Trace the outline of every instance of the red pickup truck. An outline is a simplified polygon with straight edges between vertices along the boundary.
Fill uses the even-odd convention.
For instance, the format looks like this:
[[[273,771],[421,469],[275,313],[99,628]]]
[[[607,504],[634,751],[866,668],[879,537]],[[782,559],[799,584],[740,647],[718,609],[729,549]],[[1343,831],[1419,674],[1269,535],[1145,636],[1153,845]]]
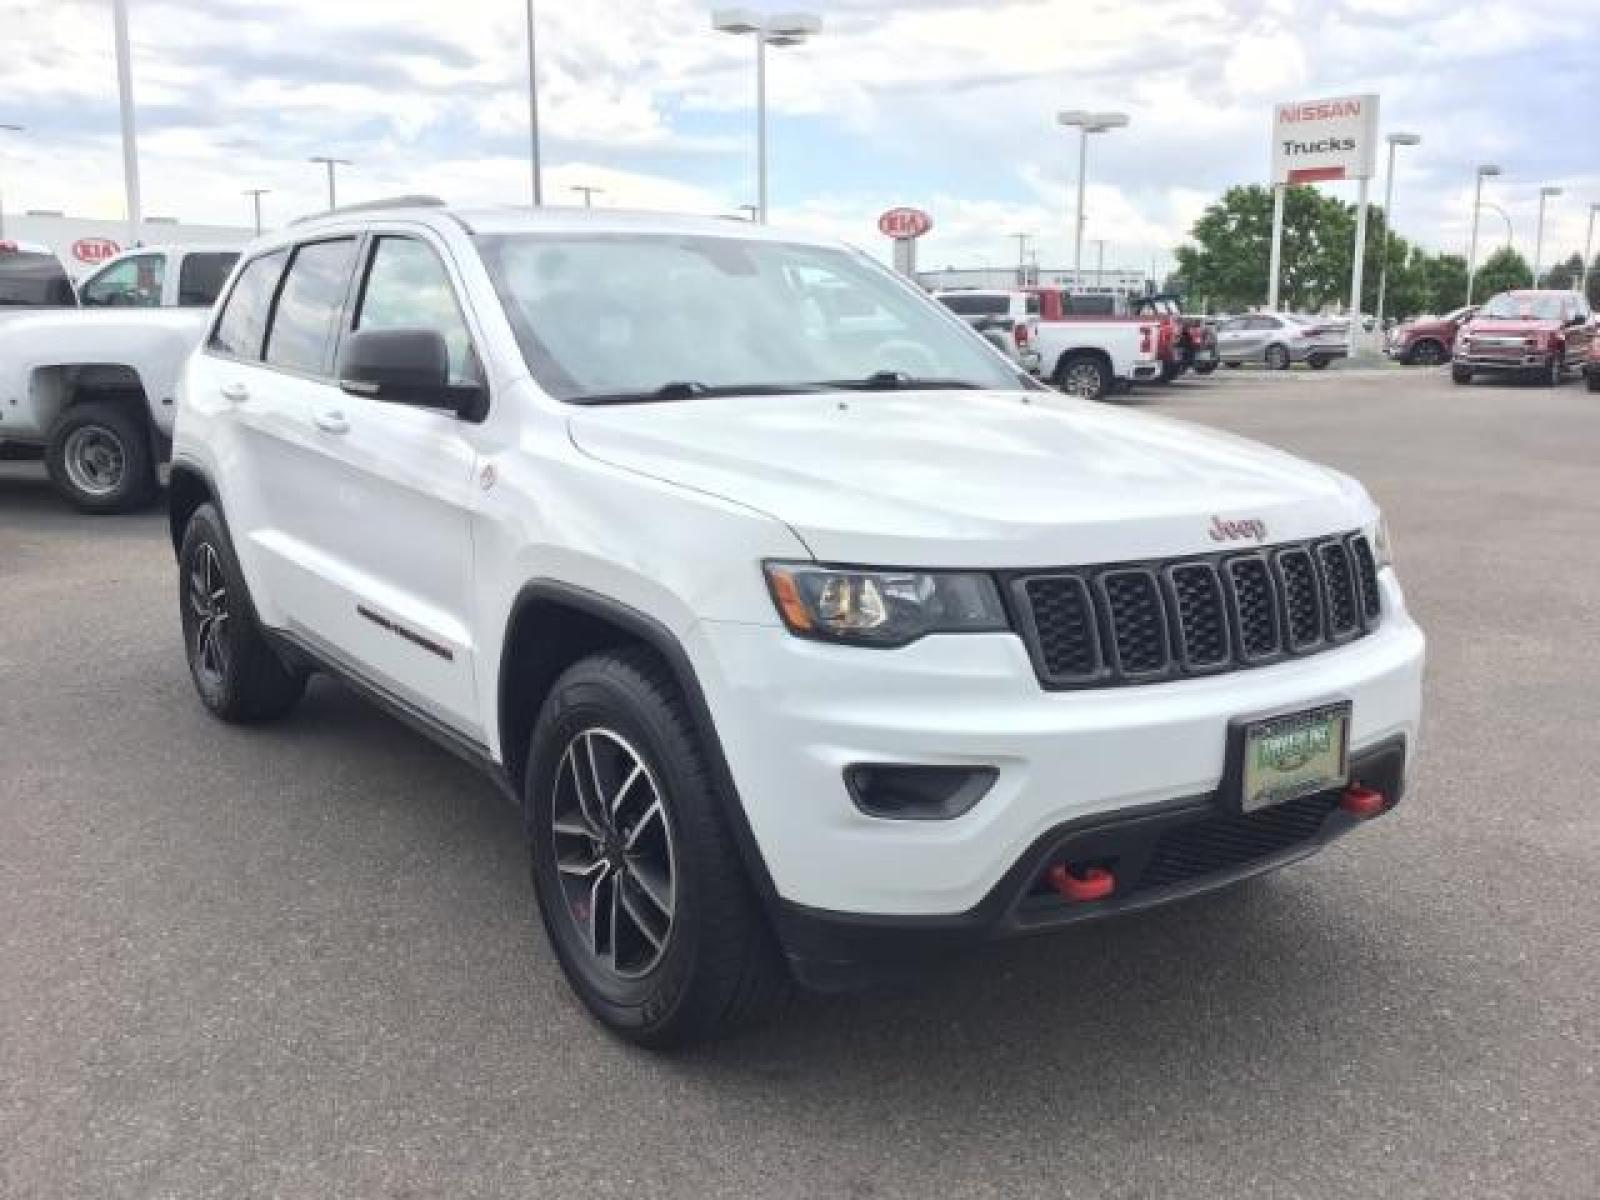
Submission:
[[[1074,293],[1059,287],[1037,287],[1028,289],[1039,297],[1039,318],[1043,321],[1150,321],[1153,317],[1158,323],[1157,355],[1162,364],[1158,382],[1169,383],[1191,368],[1199,375],[1208,375],[1217,369],[1218,361],[1215,328],[1204,317],[1183,316],[1177,297],[1161,293],[1123,299],[1114,295],[1101,293]]]
[[[1521,290],[1499,293],[1488,300],[1456,338],[1451,375],[1456,384],[1469,384],[1475,375],[1510,374],[1532,377],[1551,386],[1561,383],[1567,371],[1585,368],[1595,333],[1592,314],[1585,298],[1578,292],[1551,290]]]

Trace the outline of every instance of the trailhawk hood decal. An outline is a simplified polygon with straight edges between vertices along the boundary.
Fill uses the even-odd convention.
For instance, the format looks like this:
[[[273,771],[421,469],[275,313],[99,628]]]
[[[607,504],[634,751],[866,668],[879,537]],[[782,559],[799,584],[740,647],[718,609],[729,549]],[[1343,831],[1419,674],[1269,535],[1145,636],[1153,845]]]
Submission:
[[[1261,521],[1272,543],[1352,530],[1376,517],[1359,484],[1269,448],[1191,425],[1048,394],[940,391],[725,398],[580,409],[570,419],[571,438],[581,451],[603,462],[742,503],[783,520],[823,561],[900,566],[1024,567],[1114,561],[1215,552],[1214,519]]]

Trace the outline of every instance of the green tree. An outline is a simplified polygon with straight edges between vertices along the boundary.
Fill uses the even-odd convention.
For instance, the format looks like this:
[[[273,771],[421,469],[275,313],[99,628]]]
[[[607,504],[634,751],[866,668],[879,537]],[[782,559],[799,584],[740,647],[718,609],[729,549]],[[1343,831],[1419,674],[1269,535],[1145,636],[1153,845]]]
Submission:
[[[1583,260],[1581,254],[1574,252],[1565,261],[1553,264],[1545,273],[1539,286],[1556,290],[1571,290],[1576,288],[1583,271]]]
[[[1586,292],[1590,307],[1600,311],[1600,254],[1597,254],[1591,263],[1587,279]]]
[[[1465,256],[1443,254],[1435,256],[1425,255],[1422,268],[1428,299],[1424,309],[1436,315],[1448,312],[1466,303],[1468,272]]]
[[[1485,299],[1498,292],[1528,287],[1532,271],[1527,261],[1511,247],[1506,246],[1494,251],[1478,270],[1473,287],[1474,299]]]

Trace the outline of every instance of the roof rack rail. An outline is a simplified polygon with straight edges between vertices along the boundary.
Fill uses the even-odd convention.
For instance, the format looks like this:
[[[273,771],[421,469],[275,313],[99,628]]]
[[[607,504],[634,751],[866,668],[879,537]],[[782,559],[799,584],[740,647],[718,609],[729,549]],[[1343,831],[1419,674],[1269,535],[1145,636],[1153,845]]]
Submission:
[[[437,196],[417,194],[384,198],[338,207],[299,217],[289,223],[293,226],[311,221],[356,212],[410,208],[430,208],[445,207],[445,202]]]

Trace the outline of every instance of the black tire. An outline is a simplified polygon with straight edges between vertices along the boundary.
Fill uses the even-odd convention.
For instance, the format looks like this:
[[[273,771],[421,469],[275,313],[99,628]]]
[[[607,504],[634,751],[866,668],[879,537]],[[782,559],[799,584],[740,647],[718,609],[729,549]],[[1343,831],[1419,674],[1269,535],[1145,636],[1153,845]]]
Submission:
[[[1458,365],[1451,368],[1451,377],[1453,382],[1458,385],[1466,385],[1471,383],[1473,376],[1472,368]]]
[[[1327,368],[1331,360],[1325,356],[1319,355],[1315,355],[1308,358],[1307,362],[1310,368],[1314,370],[1323,370]]]
[[[304,692],[307,674],[284,664],[264,638],[219,512],[211,503],[196,508],[186,525],[179,551],[179,601],[183,635],[191,676],[202,703],[212,715],[231,723],[255,723],[279,718],[291,710]]]
[[[718,805],[717,783],[690,711],[669,670],[655,654],[641,647],[593,655],[570,667],[553,686],[532,732],[524,797],[533,881],[548,938],[575,993],[600,1022],[627,1040],[658,1050],[704,1041],[762,1022],[774,1013],[792,989],[791,979]],[[627,771],[629,756],[646,770],[633,789],[618,786],[603,829],[585,815],[568,751],[580,746],[597,750],[590,792],[608,792]],[[633,856],[640,846],[660,859],[664,847],[668,886],[663,889],[660,861],[648,871]],[[665,891],[671,909],[649,899]],[[640,933],[648,923],[655,930],[649,941]],[[652,819],[648,809],[658,803],[662,816]]]
[[[1217,370],[1217,362],[1209,362],[1195,365],[1194,370],[1197,375],[1202,377],[1211,375]],[[1238,364],[1228,364],[1236,366]]]
[[[1228,369],[1233,370],[1239,369],[1243,366],[1242,362],[1229,360],[1231,361],[1224,361],[1222,365]]]
[[[1055,385],[1066,393],[1090,400],[1102,400],[1113,391],[1115,383],[1109,364],[1097,354],[1075,352],[1065,356],[1058,365],[1054,378]]]
[[[102,514],[132,511],[150,504],[158,489],[155,460],[148,429],[139,410],[130,403],[107,401],[83,401],[67,408],[53,426],[47,440],[45,457],[48,473],[58,492],[83,512]]]
[[[1586,377],[1587,390],[1592,393],[1600,393],[1600,367],[1589,371]]]
[[[1541,383],[1549,387],[1557,387],[1563,382],[1565,373],[1563,356],[1558,353],[1553,353],[1539,376]]]
[[[1432,338],[1423,338],[1414,343],[1402,360],[1403,365],[1436,366],[1445,362],[1447,358],[1446,350],[1442,343]]]
[[[1163,360],[1157,382],[1164,384],[1170,384],[1180,377],[1186,368],[1183,364],[1174,361]]]
[[[1291,356],[1287,347],[1274,343],[1266,348],[1264,359],[1266,367],[1271,370],[1288,370],[1291,364]]]

